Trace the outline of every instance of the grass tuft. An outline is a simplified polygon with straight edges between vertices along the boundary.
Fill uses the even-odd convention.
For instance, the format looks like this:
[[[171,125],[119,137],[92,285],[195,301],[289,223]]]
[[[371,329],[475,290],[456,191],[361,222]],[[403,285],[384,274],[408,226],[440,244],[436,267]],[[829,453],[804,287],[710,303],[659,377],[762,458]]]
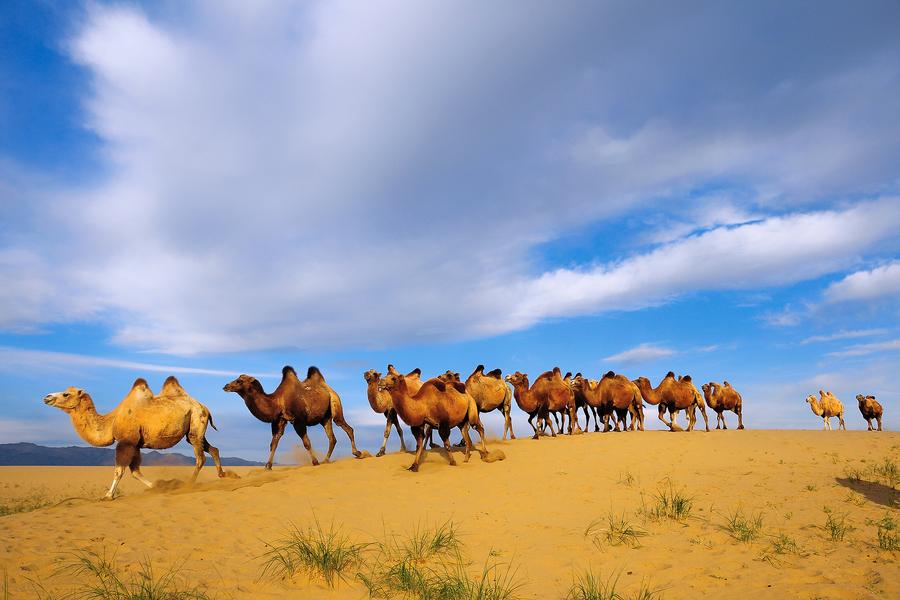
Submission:
[[[591,522],[586,529],[584,535],[591,538],[596,546],[600,548],[604,539],[610,546],[627,545],[635,549],[640,546],[639,538],[648,535],[646,531],[629,523],[623,511],[619,517],[610,510],[604,522],[601,518]]]
[[[673,484],[669,482],[667,487],[660,487],[653,497],[654,504],[647,506],[642,495],[642,506],[640,511],[645,517],[653,520],[670,519],[678,521],[684,521],[690,516],[693,508],[693,497],[686,496],[682,490],[676,490]]]
[[[847,533],[854,528],[848,523],[846,514],[836,514],[828,507],[824,507],[823,511],[826,515],[826,522],[823,528],[829,534],[831,541],[843,541]]]
[[[771,538],[769,548],[760,555],[760,560],[768,562],[774,566],[780,566],[783,561],[781,557],[785,555],[791,555],[804,556],[798,544],[793,538],[782,532]]]
[[[576,575],[566,595],[566,600],[654,600],[661,597],[661,590],[651,588],[648,581],[642,581],[639,589],[631,595],[625,595],[618,590],[620,574],[616,574],[604,579],[589,569],[583,573]]]
[[[107,558],[106,554],[86,549],[80,549],[64,556],[58,571],[83,580],[74,590],[60,597],[67,600],[206,600],[210,598],[202,588],[188,584],[179,574],[179,569],[170,569],[160,573],[154,570],[152,563],[148,560],[141,562],[138,571],[124,575],[113,558]],[[41,597],[52,597],[40,586],[34,591]]]
[[[886,513],[879,521],[875,522],[877,529],[877,536],[879,547],[884,550],[895,551],[900,550],[900,532],[896,523],[893,519],[890,513]]]
[[[888,486],[895,489],[900,481],[900,470],[895,462],[889,458],[884,458],[883,461],[872,466],[872,470],[875,476],[885,481]]]
[[[314,526],[302,530],[293,525],[286,538],[275,544],[270,544],[270,549],[263,555],[265,559],[260,578],[270,575],[283,578],[290,578],[299,573],[304,573],[311,578],[321,578],[329,587],[333,587],[337,581],[346,579],[345,573],[359,563],[361,554],[368,545],[352,543],[340,530],[333,527],[325,530],[316,518]]]
[[[761,512],[754,515],[744,515],[742,508],[738,508],[726,518],[725,530],[735,539],[742,542],[751,542],[759,537],[762,530],[763,520],[763,516]]]

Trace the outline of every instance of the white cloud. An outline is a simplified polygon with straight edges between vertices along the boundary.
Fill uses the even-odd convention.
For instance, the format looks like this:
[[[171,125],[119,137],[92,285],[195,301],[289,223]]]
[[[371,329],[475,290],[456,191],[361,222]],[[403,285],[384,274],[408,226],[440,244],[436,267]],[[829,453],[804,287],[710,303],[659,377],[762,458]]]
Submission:
[[[821,198],[889,189],[900,165],[900,117],[891,102],[900,90],[894,32],[877,19],[849,28],[842,7],[823,9],[814,21],[786,6],[711,9],[693,14],[668,6],[646,11],[601,4],[537,6],[525,12],[497,2],[476,14],[461,4],[349,2],[285,4],[220,3],[183,8],[175,27],[162,8],[151,18],[133,6],[93,6],[69,44],[71,55],[91,77],[84,122],[100,139],[108,170],[95,181],[57,194],[34,209],[41,225],[14,237],[0,233],[0,276],[23,284],[0,291],[0,328],[25,330],[47,323],[93,320],[113,330],[115,340],[130,347],[184,353],[297,346],[376,345],[474,337],[515,330],[546,318],[653,306],[692,292],[789,284],[850,267],[897,232],[899,218],[889,199],[827,211],[812,210],[771,217],[772,205],[782,212]],[[542,272],[532,270],[534,247],[637,206],[659,207],[723,180],[736,182],[751,200],[709,194],[694,210],[680,211],[666,236],[656,222],[643,241],[666,245],[631,257],[596,256],[589,267]],[[800,53],[781,54],[768,24],[802,17],[804,28],[780,35]],[[844,42],[839,50],[824,42],[838,33]]]
[[[864,356],[872,354],[886,352],[896,350],[900,350],[900,339],[887,341],[862,344],[858,344],[850,346],[844,350],[829,353],[829,356],[838,357],[849,357]]]
[[[894,262],[870,270],[855,272],[832,284],[825,290],[824,297],[825,301],[831,303],[853,301],[870,301],[888,297],[892,298],[896,301],[900,294],[900,262]],[[900,204],[893,209],[900,213]]]
[[[872,329],[850,330],[845,330],[830,334],[811,336],[799,342],[803,345],[814,343],[830,342],[831,341],[881,335],[889,331],[884,328],[874,328]]]
[[[604,358],[603,360],[624,365],[633,365],[645,363],[667,357],[674,356],[677,352],[671,349],[655,345],[651,343],[644,343],[635,347]]]

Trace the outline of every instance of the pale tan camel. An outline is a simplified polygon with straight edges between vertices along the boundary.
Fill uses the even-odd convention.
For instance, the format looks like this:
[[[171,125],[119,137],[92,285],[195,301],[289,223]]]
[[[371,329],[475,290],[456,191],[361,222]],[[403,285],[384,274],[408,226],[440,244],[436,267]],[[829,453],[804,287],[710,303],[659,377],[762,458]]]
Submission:
[[[716,429],[720,429],[720,423],[722,429],[727,429],[727,425],[723,413],[726,409],[733,412],[737,415],[739,424],[737,429],[741,430],[744,429],[742,418],[742,396],[731,385],[728,381],[724,381],[723,386],[715,382],[710,382],[702,386],[703,393],[707,404],[717,414],[717,422]]]
[[[867,430],[873,430],[871,421],[875,419],[877,423],[877,430],[882,431],[883,406],[876,400],[874,396],[864,396],[860,394],[856,396],[859,405],[859,409],[863,417],[867,423]]]
[[[113,482],[103,499],[112,500],[127,467],[135,478],[150,489],[154,485],[141,474],[141,448],[162,449],[170,448],[186,437],[194,449],[196,465],[190,481],[195,481],[205,461],[204,451],[211,455],[216,466],[219,478],[227,476],[222,469],[218,450],[204,438],[208,424],[215,429],[209,409],[187,394],[175,377],[169,377],[165,382],[160,395],[155,397],[144,379],[137,379],[128,394],[115,409],[104,415],[98,413],[90,395],[82,389],[71,387],[63,391],[47,395],[43,400],[45,404],[59,408],[68,414],[77,433],[85,441],[94,446],[108,446],[117,442]]]
[[[446,449],[450,465],[456,466],[449,440],[451,428],[459,428],[465,442],[465,462],[469,460],[471,450],[473,446],[468,430],[471,425],[481,435],[481,455],[484,459],[488,454],[484,441],[484,433],[475,402],[465,390],[465,385],[459,382],[448,383],[436,378],[425,381],[416,394],[411,394],[406,379],[398,373],[389,373],[379,382],[379,389],[390,393],[393,405],[399,417],[409,425],[416,440],[416,455],[408,470],[418,471],[424,446],[424,439],[432,429],[437,429]]]
[[[814,414],[823,418],[825,430],[831,430],[830,418],[835,417],[839,418],[839,429],[847,430],[844,421],[844,405],[832,393],[819,390],[821,400],[817,400],[814,395],[809,395],[805,401],[809,404]]]
[[[384,455],[391,429],[395,427],[400,440],[401,450],[406,453],[407,449],[401,428],[389,393],[378,389],[378,384],[381,378],[381,374],[374,370],[369,370],[364,373],[364,378],[367,383],[367,397],[373,411],[384,415],[386,419],[383,442],[376,456],[380,457]]]
[[[595,431],[599,431],[599,419],[604,421],[604,432],[612,430],[620,431],[620,427],[627,430],[635,430],[638,413],[642,417],[641,393],[635,384],[622,375],[609,371],[598,381],[585,379],[580,372],[576,374],[571,385],[577,401],[580,397],[586,405],[596,410]],[[627,422],[628,414],[633,418],[630,427]],[[611,416],[615,419],[611,427],[610,423]],[[640,414],[636,411],[640,406]],[[643,423],[639,426],[643,429]]]

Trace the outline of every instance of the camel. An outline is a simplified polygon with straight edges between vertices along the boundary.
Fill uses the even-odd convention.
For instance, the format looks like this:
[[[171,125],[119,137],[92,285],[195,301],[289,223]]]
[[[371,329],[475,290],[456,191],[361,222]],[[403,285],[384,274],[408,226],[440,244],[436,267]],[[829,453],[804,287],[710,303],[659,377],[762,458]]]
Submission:
[[[821,400],[817,400],[814,395],[809,395],[805,401],[809,404],[814,414],[823,418],[825,430],[831,430],[830,418],[834,417],[838,417],[839,421],[839,429],[847,430],[844,421],[844,408],[842,403],[830,392],[819,390]]]
[[[418,471],[424,447],[424,439],[433,429],[437,429],[448,455],[449,464],[453,467],[457,464],[453,456],[449,440],[451,428],[459,428],[465,442],[465,461],[468,462],[473,445],[468,431],[470,426],[474,427],[481,437],[481,455],[484,459],[488,455],[484,440],[484,431],[479,419],[477,406],[472,398],[466,391],[465,385],[459,382],[445,382],[437,378],[427,380],[415,394],[411,393],[406,379],[398,373],[389,373],[379,382],[378,389],[389,393],[398,416],[409,426],[416,440],[416,452],[414,460],[408,469],[413,472]]]
[[[717,418],[717,422],[716,429],[727,429],[727,425],[723,413],[726,409],[735,413],[738,418],[738,430],[744,429],[742,418],[742,398],[739,392],[734,389],[728,381],[724,381],[721,385],[715,382],[710,382],[701,386],[704,394],[707,405],[716,412]]]
[[[548,379],[548,385],[553,391],[548,397],[548,409],[551,414],[560,416],[561,420],[557,420],[558,428],[561,434],[565,426],[566,416],[570,417],[567,431],[570,435],[583,432],[578,423],[574,396],[568,380],[563,377],[559,367],[555,367],[551,372],[552,376]],[[571,374],[567,373],[566,377],[571,380]]]
[[[222,469],[218,449],[210,444],[205,437],[208,424],[215,429],[209,409],[186,393],[175,377],[170,376],[165,382],[160,395],[155,397],[144,379],[136,379],[128,394],[115,409],[104,415],[98,413],[90,395],[82,389],[70,387],[64,391],[49,394],[43,400],[45,404],[61,409],[68,414],[77,433],[85,441],[93,446],[108,446],[116,442],[114,479],[103,500],[112,500],[127,466],[134,478],[150,488],[154,485],[143,476],[140,470],[141,460],[140,448],[169,449],[186,437],[194,449],[196,465],[190,481],[194,482],[205,462],[204,452],[208,452],[214,460],[219,478],[227,475]]]
[[[466,391],[472,396],[480,413],[487,413],[498,409],[504,415],[504,427],[503,438],[505,441],[508,430],[511,439],[515,439],[511,421],[511,408],[512,394],[502,377],[502,372],[499,368],[484,374],[485,365],[478,365],[465,381]],[[461,382],[460,374],[452,371],[448,370],[438,378],[446,383]]]
[[[627,430],[627,415],[632,414],[631,430],[634,429],[636,417],[634,410],[635,403],[641,403],[641,394],[635,385],[625,377],[609,370],[600,381],[592,381],[584,378],[579,372],[572,381],[572,388],[577,400],[579,395],[587,405],[596,410],[597,415],[604,420],[604,431],[620,431],[619,426]],[[609,418],[613,413],[617,418],[613,427],[609,426]],[[599,431],[599,422],[595,417],[595,431]]]
[[[859,409],[863,417],[867,423],[867,430],[871,431],[874,430],[871,423],[872,418],[877,421],[877,431],[882,431],[882,424],[883,408],[881,404],[876,400],[874,396],[869,396],[857,395],[856,398],[859,404]]]
[[[376,456],[380,457],[384,455],[390,432],[392,427],[395,427],[400,440],[401,450],[406,453],[407,449],[401,428],[389,394],[386,392],[378,390],[378,384],[381,378],[381,374],[374,370],[369,370],[364,373],[364,378],[367,383],[367,396],[371,407],[375,412],[383,414],[386,420],[383,442]]]
[[[686,375],[676,380],[674,373],[669,371],[657,387],[653,388],[646,377],[638,377],[633,383],[638,387],[643,399],[650,404],[659,406],[658,418],[672,431],[683,431],[676,421],[678,411],[685,410],[689,420],[688,431],[692,431],[697,419],[693,410],[699,407],[706,425],[706,431],[709,431],[708,418],[704,401],[700,393],[693,384],[690,376]],[[667,422],[664,416],[667,409],[671,420]]]
[[[273,393],[267,394],[258,380],[251,376],[243,374],[223,387],[224,391],[237,393],[244,401],[253,416],[264,422],[271,423],[272,438],[270,444],[270,452],[265,468],[271,471],[276,449],[288,422],[291,422],[309,455],[314,466],[319,464],[307,435],[307,427],[322,425],[329,441],[329,447],[325,460],[329,461],[336,444],[332,423],[337,423],[349,437],[353,455],[359,459],[364,455],[356,448],[354,432],[344,418],[340,397],[326,382],[318,368],[314,366],[309,367],[306,379],[301,382],[292,366],[285,366],[282,370],[282,380]]]
[[[573,392],[564,381],[558,368],[548,371],[540,375],[530,387],[527,374],[516,372],[505,377],[506,381],[512,384],[514,391],[514,397],[520,409],[529,415],[528,422],[534,430],[533,439],[538,439],[549,425],[551,436],[556,436],[556,431],[550,418],[551,407],[569,407],[572,415],[575,409]],[[537,423],[533,422],[537,416]]]

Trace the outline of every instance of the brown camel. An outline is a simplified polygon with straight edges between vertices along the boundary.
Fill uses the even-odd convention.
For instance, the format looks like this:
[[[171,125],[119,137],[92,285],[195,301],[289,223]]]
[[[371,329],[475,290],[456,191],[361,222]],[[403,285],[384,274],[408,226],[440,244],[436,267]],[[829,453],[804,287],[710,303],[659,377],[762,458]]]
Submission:
[[[875,398],[875,396],[863,396],[862,394],[855,396],[859,404],[859,409],[863,417],[867,423],[867,430],[871,431],[874,430],[871,423],[872,419],[877,420],[877,430],[882,432],[882,425],[883,407]]]
[[[604,375],[600,381],[592,381],[585,378],[578,372],[572,382],[572,387],[577,399],[580,395],[586,404],[596,409],[597,413],[604,423],[604,431],[620,431],[619,426],[627,430],[627,415],[632,414],[632,431],[634,427],[636,417],[633,411],[636,402],[640,404],[640,393],[634,384],[625,377],[610,371]],[[617,418],[612,428],[609,420],[613,413]],[[595,418],[595,431],[599,431],[599,423]]]
[[[384,455],[390,432],[394,426],[400,439],[401,451],[406,452],[407,450],[402,430],[399,423],[396,413],[393,407],[391,397],[387,392],[378,390],[378,384],[381,378],[381,374],[374,370],[369,370],[364,373],[364,378],[367,383],[367,397],[371,407],[375,412],[383,414],[386,419],[386,424],[383,442],[376,456],[380,457]]]
[[[515,399],[520,409],[529,415],[528,422],[534,429],[533,439],[537,439],[549,425],[551,436],[557,435],[550,417],[551,407],[568,407],[574,412],[574,397],[571,390],[563,380],[558,368],[540,375],[530,387],[528,376],[517,371],[513,374],[506,376],[506,381],[513,385]],[[537,423],[533,422],[537,416]]]
[[[215,429],[209,409],[186,393],[175,377],[168,377],[160,394],[155,397],[144,379],[137,379],[128,394],[115,409],[104,415],[98,414],[92,399],[84,390],[72,387],[64,391],[47,395],[43,400],[45,404],[59,408],[68,414],[77,433],[85,441],[93,446],[108,446],[116,442],[116,464],[112,484],[103,499],[112,500],[127,466],[136,479],[151,489],[154,485],[143,476],[140,470],[141,460],[140,448],[169,449],[186,437],[194,449],[196,465],[190,481],[195,481],[205,461],[204,451],[212,456],[219,478],[224,476],[217,448],[209,444],[205,436],[208,424]]]
[[[459,428],[465,442],[465,461],[468,462],[472,447],[472,442],[468,431],[470,426],[474,427],[481,437],[481,457],[487,457],[487,451],[484,441],[484,432],[479,419],[477,406],[469,394],[465,392],[465,385],[459,382],[445,382],[437,378],[427,380],[415,394],[411,393],[406,379],[398,373],[389,373],[379,382],[379,390],[387,391],[391,396],[393,405],[398,415],[410,428],[416,440],[416,455],[408,470],[418,471],[424,446],[424,439],[432,429],[437,429],[447,452],[450,465],[456,466],[449,441],[450,432],[453,427]]]
[[[693,409],[700,408],[706,425],[706,431],[709,431],[708,419],[706,411],[706,406],[700,393],[693,384],[690,376],[686,375],[678,380],[670,370],[657,387],[653,388],[646,377],[640,377],[633,382],[639,389],[644,400],[650,404],[659,406],[659,419],[672,431],[683,431],[676,421],[678,411],[685,410],[689,418],[688,432],[693,429],[696,419]],[[671,420],[667,422],[664,416],[667,409]]]
[[[734,412],[738,418],[738,430],[744,429],[742,418],[742,398],[739,392],[734,389],[728,381],[724,381],[721,385],[715,382],[710,382],[702,386],[703,393],[707,404],[717,414],[717,422],[716,429],[727,429],[727,425],[724,417],[723,412],[727,410]]]
[[[504,427],[503,438],[505,441],[508,430],[511,439],[515,439],[511,422],[511,410],[512,392],[502,378],[502,372],[499,368],[484,374],[485,365],[478,365],[465,382],[466,391],[472,396],[480,413],[487,413],[498,409],[504,415]],[[437,378],[447,383],[460,382],[460,374],[449,370]]]
[[[844,421],[844,407],[841,401],[836,398],[832,393],[819,390],[821,400],[817,400],[814,395],[809,395],[805,401],[809,404],[814,414],[823,418],[825,430],[831,430],[830,418],[835,417],[839,418],[839,429],[847,430]]]
[[[267,394],[258,380],[251,376],[243,374],[223,387],[225,391],[234,392],[241,396],[251,413],[260,421],[271,423],[272,437],[269,456],[265,468],[271,470],[276,449],[288,422],[292,423],[306,450],[309,454],[313,465],[319,464],[307,435],[307,427],[322,425],[329,441],[329,447],[325,460],[329,461],[336,444],[333,428],[333,422],[338,424],[349,436],[353,455],[359,458],[363,455],[356,447],[353,429],[345,421],[340,397],[326,382],[318,368],[314,366],[309,367],[306,379],[301,382],[292,366],[285,366],[282,371],[282,380],[273,393]]]
[[[548,397],[548,411],[555,416],[559,415],[560,419],[556,420],[560,434],[566,427],[566,419],[568,415],[569,421],[567,429],[568,434],[583,433],[578,423],[574,396],[569,383],[563,376],[559,367],[554,367],[548,380],[548,385],[552,392]],[[566,375],[571,380],[571,373]]]

